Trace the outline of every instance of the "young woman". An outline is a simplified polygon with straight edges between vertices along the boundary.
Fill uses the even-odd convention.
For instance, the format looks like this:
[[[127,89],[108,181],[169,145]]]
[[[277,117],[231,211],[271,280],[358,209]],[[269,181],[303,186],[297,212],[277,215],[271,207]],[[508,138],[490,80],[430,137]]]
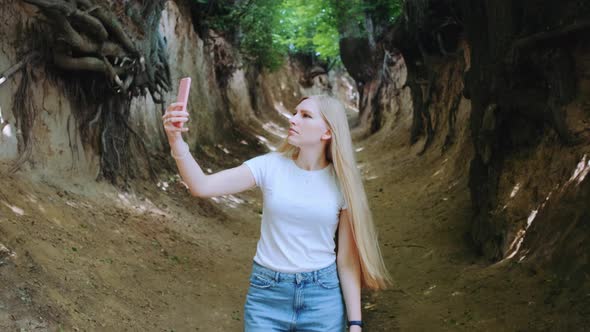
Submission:
[[[190,154],[188,146],[182,139],[181,133],[187,130],[173,124],[188,122],[188,112],[181,111],[183,104],[171,103],[163,117],[164,125],[180,174],[189,187],[192,195],[206,197],[237,193],[255,186],[260,187],[263,193],[263,212],[260,237],[254,259],[244,311],[245,332],[296,331],[341,332],[348,324],[350,332],[361,331],[361,287],[376,290],[387,288],[391,281],[382,258],[360,173],[356,166],[350,132],[343,104],[333,97],[319,95],[304,98],[295,108],[287,138],[277,152],[271,152],[245,161],[243,165],[206,176]]]

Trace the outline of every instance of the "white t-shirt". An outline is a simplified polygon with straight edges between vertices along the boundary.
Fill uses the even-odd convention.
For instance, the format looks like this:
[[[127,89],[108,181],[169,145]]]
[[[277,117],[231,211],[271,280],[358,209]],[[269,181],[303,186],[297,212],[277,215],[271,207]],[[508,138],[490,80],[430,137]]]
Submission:
[[[340,210],[347,208],[332,164],[320,170],[307,171],[296,165],[294,161],[278,152],[271,152],[243,162],[250,168],[258,187],[263,191],[263,212],[261,226],[261,233],[254,261],[263,266],[276,271],[285,273],[308,272],[327,267],[336,260],[335,245],[335,235],[338,224]]]

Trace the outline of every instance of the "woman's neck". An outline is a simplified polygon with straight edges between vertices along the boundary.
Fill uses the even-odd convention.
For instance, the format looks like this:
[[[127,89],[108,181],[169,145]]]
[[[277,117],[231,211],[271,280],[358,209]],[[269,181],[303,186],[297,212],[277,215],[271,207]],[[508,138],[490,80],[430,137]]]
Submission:
[[[299,167],[305,170],[319,170],[328,167],[329,163],[325,156],[324,147],[322,146],[318,149],[309,149],[311,148],[304,149],[300,149],[298,156],[295,162]]]

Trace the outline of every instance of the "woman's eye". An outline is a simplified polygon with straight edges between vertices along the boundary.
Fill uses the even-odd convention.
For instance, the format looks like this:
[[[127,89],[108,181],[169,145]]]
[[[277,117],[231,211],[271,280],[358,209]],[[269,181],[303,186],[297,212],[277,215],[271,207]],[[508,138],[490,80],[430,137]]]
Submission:
[[[304,114],[303,117],[307,117],[311,118],[312,117],[307,114]]]

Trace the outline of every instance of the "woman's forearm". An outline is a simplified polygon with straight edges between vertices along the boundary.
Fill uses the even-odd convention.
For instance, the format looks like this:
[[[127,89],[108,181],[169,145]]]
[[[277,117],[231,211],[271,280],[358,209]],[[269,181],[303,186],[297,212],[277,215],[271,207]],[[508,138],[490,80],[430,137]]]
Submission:
[[[181,140],[175,140],[173,141],[169,141],[172,152],[175,157],[176,164],[180,175],[183,180],[188,186],[190,191],[193,196],[200,196],[200,189],[204,188],[207,175],[204,174],[204,173],[196,161],[192,156],[189,150],[188,144]]]
[[[361,278],[360,263],[356,257],[349,257],[349,258],[337,264],[340,281],[347,312],[347,317],[349,321],[356,320],[361,320]]]

